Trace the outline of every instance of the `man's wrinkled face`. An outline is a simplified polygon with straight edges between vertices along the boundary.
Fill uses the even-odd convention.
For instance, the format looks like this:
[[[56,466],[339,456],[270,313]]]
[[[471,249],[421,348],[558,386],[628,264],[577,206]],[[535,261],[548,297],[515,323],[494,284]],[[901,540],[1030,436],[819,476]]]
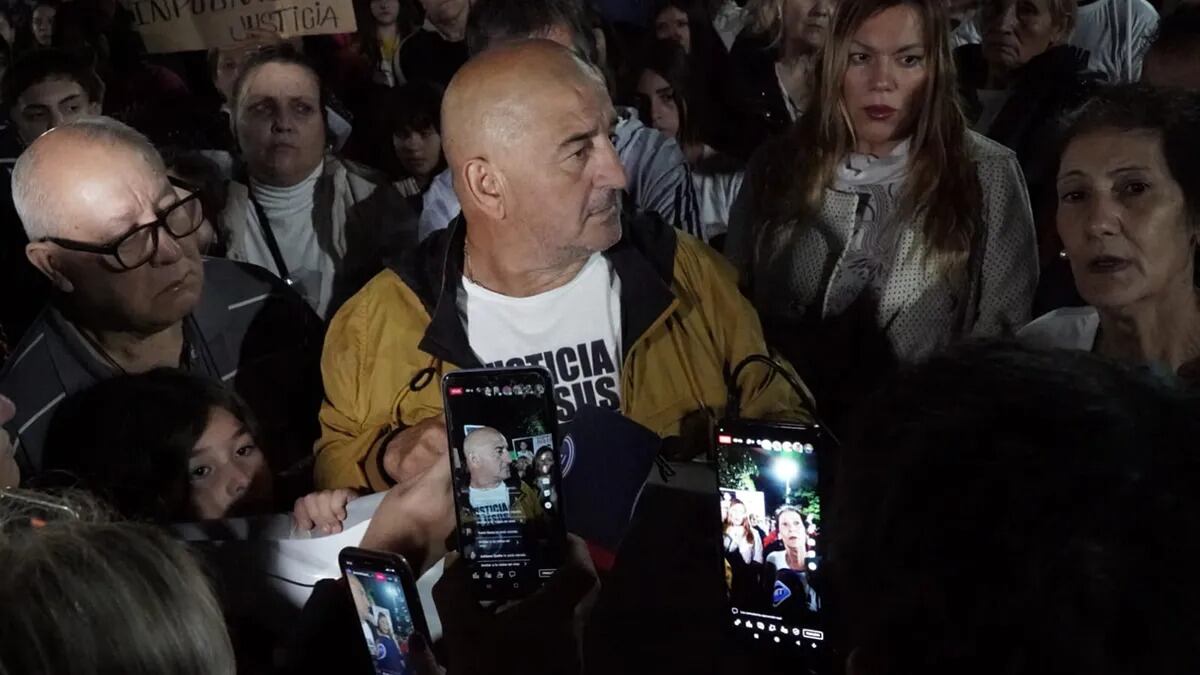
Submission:
[[[511,188],[505,197],[516,222],[529,229],[533,239],[541,242],[549,263],[578,259],[608,249],[621,238],[620,196],[627,183],[625,173],[613,143],[617,116],[601,80],[580,73],[579,77],[544,88],[527,109],[523,136],[502,165]]]
[[[126,269],[112,256],[69,250],[47,242],[30,244],[30,249],[46,250],[68,286],[68,302],[106,329],[155,333],[173,325],[188,315],[199,301],[204,275],[196,234],[177,239],[160,228],[157,243],[148,262],[133,269]],[[136,151],[122,147],[79,144],[79,152],[59,152],[35,178],[53,183],[48,189],[60,238],[103,246],[116,241],[138,227],[158,220],[161,214],[188,194],[170,184],[162,165]],[[203,219],[203,213],[197,208],[191,217]]]
[[[472,483],[481,486],[491,486],[508,479],[511,475],[512,463],[506,438],[500,433],[490,429],[480,429],[470,434],[464,442],[464,449]]]

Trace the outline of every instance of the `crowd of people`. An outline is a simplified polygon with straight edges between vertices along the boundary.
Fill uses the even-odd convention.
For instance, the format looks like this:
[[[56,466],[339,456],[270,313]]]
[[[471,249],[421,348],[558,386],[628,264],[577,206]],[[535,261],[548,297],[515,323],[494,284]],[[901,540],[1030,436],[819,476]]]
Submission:
[[[663,438],[663,460],[705,463],[725,414],[828,426],[844,439],[824,517],[788,505],[754,514],[733,494],[719,495],[725,558],[795,578],[797,599],[838,610],[827,622],[845,673],[1184,673],[1199,669],[1200,595],[1187,528],[1200,522],[1192,441],[1200,430],[1200,269],[1200,4],[1192,0],[511,0],[371,0],[355,4],[356,34],[294,36],[260,31],[204,52],[148,54],[131,11],[116,1],[0,2],[0,290],[0,673],[353,672],[367,657],[346,580],[318,584],[287,640],[269,644],[229,613],[225,585],[170,528],[180,523],[288,513],[298,537],[342,533],[350,502],[384,492],[362,545],[403,554],[419,575],[446,557],[456,523],[441,377],[457,369],[532,365],[550,370],[561,433],[584,406],[611,408]],[[603,588],[583,543],[572,536],[564,567],[539,594],[497,613],[471,601],[465,563],[450,553],[435,594],[442,639],[406,641],[404,666],[420,673],[578,672],[589,668],[588,611]],[[483,426],[462,447],[471,503],[496,489],[535,508],[557,451],[540,435],[511,453],[504,433]],[[393,616],[357,604],[376,641],[391,640]],[[636,647],[624,671],[674,672]],[[818,553],[829,584],[817,599],[807,575]],[[737,366],[768,354],[778,369]],[[526,649],[488,660],[519,638]],[[653,643],[652,633],[614,643]]]

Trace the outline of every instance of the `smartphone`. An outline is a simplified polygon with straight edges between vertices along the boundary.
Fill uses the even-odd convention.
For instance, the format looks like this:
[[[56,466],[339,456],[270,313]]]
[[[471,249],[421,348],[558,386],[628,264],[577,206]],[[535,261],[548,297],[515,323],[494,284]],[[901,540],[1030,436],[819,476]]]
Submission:
[[[541,586],[561,566],[565,548],[556,406],[550,372],[534,367],[465,370],[449,374],[442,380],[460,554],[469,563],[474,593],[482,603],[523,598]]]
[[[828,451],[833,439],[818,425],[740,420],[719,425],[715,444],[720,506],[720,525],[725,585],[729,600],[729,627],[738,638],[804,654],[805,665],[813,666],[827,658],[826,640],[827,612],[822,599],[822,542],[828,533],[822,529],[820,459]]]
[[[339,562],[357,612],[366,648],[371,656],[376,675],[414,675],[416,671],[409,658],[409,641],[414,634],[420,633],[427,644],[431,644],[424,616],[411,571],[403,558],[398,555],[347,546],[340,552]]]

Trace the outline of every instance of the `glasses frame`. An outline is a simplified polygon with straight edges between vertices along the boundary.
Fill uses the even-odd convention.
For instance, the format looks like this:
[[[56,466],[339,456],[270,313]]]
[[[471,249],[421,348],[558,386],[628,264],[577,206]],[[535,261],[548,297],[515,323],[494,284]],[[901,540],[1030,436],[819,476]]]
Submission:
[[[167,227],[167,218],[177,209],[202,197],[202,189],[171,176],[167,178],[173,187],[187,191],[189,194],[162,210],[154,221],[136,227],[107,244],[97,244],[54,237],[45,237],[38,241],[49,242],[68,250],[112,257],[122,269],[127,271],[143,266],[152,259],[160,241],[160,231],[165,231],[174,239],[178,241],[195,233],[204,224],[204,217],[199,218],[194,227],[184,234],[177,235]],[[147,229],[151,229],[152,246],[150,256],[132,265],[121,259],[119,252],[120,245]]]

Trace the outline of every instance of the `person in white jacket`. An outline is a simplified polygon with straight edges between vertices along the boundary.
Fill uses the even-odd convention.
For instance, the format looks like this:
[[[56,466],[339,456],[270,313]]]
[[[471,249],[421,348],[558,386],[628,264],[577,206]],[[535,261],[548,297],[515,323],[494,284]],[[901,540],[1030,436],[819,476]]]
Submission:
[[[380,270],[385,257],[415,243],[415,218],[401,194],[384,177],[329,154],[320,79],[308,64],[286,48],[258,52],[245,66],[234,89],[233,120],[238,142],[244,156],[247,181],[231,183],[228,200],[219,220],[231,259],[257,264],[273,272],[304,297],[319,315],[328,320],[339,306]]]

